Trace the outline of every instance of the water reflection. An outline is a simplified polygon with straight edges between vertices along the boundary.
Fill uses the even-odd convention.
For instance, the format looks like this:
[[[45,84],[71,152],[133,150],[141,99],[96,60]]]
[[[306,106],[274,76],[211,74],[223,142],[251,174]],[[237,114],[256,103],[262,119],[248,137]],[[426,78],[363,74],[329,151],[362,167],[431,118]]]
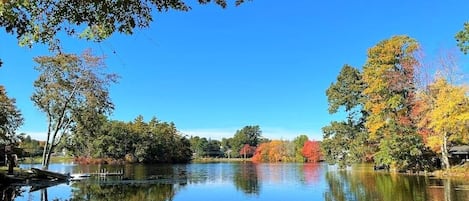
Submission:
[[[242,191],[247,194],[249,194],[258,195],[260,191],[260,186],[259,182],[257,164],[251,163],[241,163],[237,165],[235,165],[235,173],[233,177],[234,181],[234,183],[237,189]]]
[[[172,200],[178,189],[177,185],[169,184],[137,184],[115,185],[91,184],[84,182],[80,182],[72,184],[72,192],[73,200],[83,201],[87,201],[91,200],[100,201],[111,200],[115,201],[119,200],[138,201],[148,200],[161,201]]]
[[[90,173],[105,169],[111,172],[124,170],[124,175],[117,177],[102,177],[94,176],[88,179],[67,184],[61,184],[41,190],[31,187],[0,187],[0,199],[20,201],[25,200],[114,200],[162,200],[212,200],[222,197],[225,201],[246,200],[313,200],[342,201],[369,200],[392,201],[465,201],[469,196],[469,181],[444,180],[424,177],[391,174],[369,171],[373,168],[356,169],[344,171],[330,169],[324,164],[281,163],[269,164],[255,164],[247,162],[245,163],[219,163],[176,165],[136,165],[114,166],[58,166],[58,171],[65,169],[72,173]]]
[[[469,189],[458,190],[458,186],[465,186],[459,181],[452,181],[449,179],[444,180],[434,179],[427,177],[403,175],[361,171],[328,171],[325,175],[328,186],[328,190],[324,193],[325,201],[344,201],[367,200],[398,201],[426,201],[431,200],[440,201],[465,201],[469,196]]]
[[[17,186],[4,186],[0,185],[0,199],[3,201],[12,201],[14,200],[16,196],[20,195],[23,191]]]

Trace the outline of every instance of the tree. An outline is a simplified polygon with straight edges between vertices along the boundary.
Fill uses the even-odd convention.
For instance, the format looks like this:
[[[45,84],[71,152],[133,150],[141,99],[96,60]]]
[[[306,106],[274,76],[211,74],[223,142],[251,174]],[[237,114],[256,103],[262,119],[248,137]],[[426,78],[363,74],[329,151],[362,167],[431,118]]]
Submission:
[[[305,143],[305,142],[309,140],[307,136],[305,135],[301,135],[297,137],[293,140],[295,156],[295,161],[298,162],[304,162],[304,158],[302,154],[302,149]]]
[[[112,83],[116,82],[117,76],[113,74],[108,74],[103,72],[105,66],[101,58],[92,56],[90,51],[86,51],[80,56],[69,54],[58,54],[54,56],[46,56],[38,57],[34,59],[38,64],[36,68],[40,73],[39,77],[34,83],[35,90],[31,98],[40,111],[46,114],[48,124],[46,140],[43,153],[42,164],[44,170],[48,168],[51,155],[60,140],[61,136],[70,132],[76,123],[73,116],[78,115],[81,108],[86,108],[94,111],[98,114],[103,114],[112,110],[113,106],[109,97],[108,86]]]
[[[309,141],[306,141],[302,150],[303,155],[307,160],[309,162],[319,162],[322,156],[320,147],[320,143],[317,141],[313,141],[307,140]]]
[[[257,125],[255,126],[246,126],[241,129],[242,130],[237,130],[234,136],[231,141],[231,149],[232,149],[234,153],[239,153],[242,147],[246,145],[247,144],[250,146],[256,147],[259,143],[261,140],[261,136],[262,132],[259,126]]]
[[[324,158],[327,163],[332,164],[338,164],[339,168],[344,168],[353,164],[363,161],[366,155],[373,152],[375,148],[374,147],[375,145],[369,143],[367,137],[368,136],[364,130],[363,124],[360,125],[353,121],[343,121],[339,122],[335,121],[330,123],[330,125],[322,128],[323,132],[323,140],[321,144],[321,149],[324,154]]]
[[[364,96],[362,93],[366,86],[362,79],[362,75],[358,69],[348,65],[344,65],[339,74],[335,83],[332,83],[326,92],[329,104],[329,114],[337,113],[341,108],[344,109],[347,115],[347,119],[340,122],[333,121],[329,125],[322,128],[323,132],[323,140],[321,148],[325,154],[324,159],[331,164],[338,164],[340,168],[344,168],[346,166],[356,162],[360,162],[367,151],[366,148],[370,144],[367,139],[367,133],[365,132],[364,123],[366,113],[363,109]]]
[[[0,85],[0,142],[14,143],[16,138],[16,130],[22,125],[24,120],[20,112],[16,107],[15,103],[15,99],[9,98],[4,87]]]
[[[380,143],[378,152],[375,156],[375,162],[382,163],[400,168],[406,168],[410,164],[416,164],[419,157],[423,154],[420,148],[423,148],[423,143],[420,136],[417,133],[415,123],[410,115],[414,104],[416,95],[415,76],[415,70],[419,63],[415,56],[416,51],[418,51],[419,47],[418,43],[413,39],[407,36],[395,36],[382,41],[368,50],[368,58],[363,69],[363,80],[367,86],[363,92],[366,98],[365,105],[365,109],[369,114],[366,119],[366,127],[369,132],[371,140],[375,140]],[[392,155],[396,152],[388,152],[393,147],[398,147],[402,150],[399,153],[407,152],[406,158],[399,155]]]
[[[6,32],[15,35],[23,45],[31,45],[36,42],[52,44],[56,42],[56,35],[63,31],[69,35],[73,35],[77,34],[82,38],[91,39],[97,41],[101,41],[116,32],[128,34],[132,34],[135,28],[148,28],[153,20],[154,11],[162,12],[170,10],[185,11],[189,11],[190,9],[185,0],[157,0],[117,1],[104,0],[82,1],[69,0],[59,1],[55,0],[17,1],[4,0],[0,2],[0,12],[2,16],[0,19],[0,26],[5,28]],[[228,5],[226,0],[215,0],[214,2],[224,8]],[[212,2],[211,0],[199,0],[198,3],[205,4]],[[234,4],[239,5],[245,0],[236,0]]]
[[[456,34],[455,36],[457,43],[457,44],[461,51],[466,55],[469,50],[469,22],[465,22],[464,25],[463,29]]]
[[[467,95],[469,91],[467,87],[461,86],[456,86],[451,84],[444,78],[438,78],[430,87],[430,92],[433,96],[433,108],[429,111],[430,122],[429,126],[434,132],[429,137],[429,144],[434,146],[441,147],[442,161],[446,169],[450,169],[450,165],[448,157],[448,147],[450,142],[457,143],[467,143],[469,140],[469,98]]]
[[[239,154],[239,155],[243,157],[244,159],[252,157],[254,155],[256,148],[257,147],[251,146],[248,144],[246,144],[240,149]]]

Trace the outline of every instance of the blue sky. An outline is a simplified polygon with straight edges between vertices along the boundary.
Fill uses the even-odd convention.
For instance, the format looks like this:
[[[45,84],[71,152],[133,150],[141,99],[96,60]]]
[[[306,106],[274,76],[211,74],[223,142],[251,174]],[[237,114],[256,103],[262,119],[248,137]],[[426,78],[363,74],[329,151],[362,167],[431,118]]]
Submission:
[[[260,125],[264,136],[273,139],[292,139],[301,134],[306,134],[312,139],[322,139],[321,128],[339,116],[328,115],[325,91],[336,78],[342,66],[346,64],[361,68],[366,59],[366,51],[375,44],[394,35],[406,34],[419,41],[428,60],[448,49],[456,52],[455,34],[469,18],[469,5],[466,1],[408,0],[387,1],[347,1],[343,0],[319,1],[306,0],[288,1],[270,1],[254,0],[236,8],[232,6],[224,10],[214,5],[200,6],[194,3],[192,11],[186,13],[173,11],[155,14],[155,21],[149,29],[137,30],[132,36],[116,34],[102,43],[93,43],[66,36],[61,37],[65,51],[79,53],[88,48],[98,55],[106,55],[106,63],[109,70],[122,76],[119,82],[111,87],[111,97],[116,107],[110,119],[131,121],[138,115],[143,115],[147,121],[154,116],[161,120],[174,122],[179,130],[186,134],[219,139],[232,136],[236,130],[248,125]],[[44,46],[36,45],[32,49],[19,47],[14,36],[8,35],[1,30],[0,57],[5,62],[0,71],[0,83],[6,87],[9,96],[15,98],[25,118],[25,124],[19,130],[39,139],[45,138],[46,124],[45,116],[37,110],[30,100],[33,89],[32,84],[38,74],[34,69],[33,57],[49,54]],[[467,72],[467,56],[461,56],[461,68]]]

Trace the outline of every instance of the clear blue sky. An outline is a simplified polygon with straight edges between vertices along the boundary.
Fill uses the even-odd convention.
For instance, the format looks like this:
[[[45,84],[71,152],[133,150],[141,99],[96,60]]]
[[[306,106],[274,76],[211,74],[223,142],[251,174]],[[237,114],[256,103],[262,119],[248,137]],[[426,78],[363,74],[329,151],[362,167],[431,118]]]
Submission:
[[[375,44],[394,35],[406,34],[419,41],[427,57],[430,58],[445,50],[456,50],[455,33],[462,28],[464,22],[469,20],[469,4],[465,1],[418,0],[372,1],[348,1],[344,0],[318,1],[307,0],[287,1],[270,1],[254,0],[236,8],[232,6],[224,10],[214,5],[202,6],[194,4],[192,11],[186,13],[173,11],[155,14],[155,21],[149,29],[137,30],[132,36],[116,34],[102,43],[91,43],[71,37],[62,37],[64,49],[69,52],[81,52],[89,47],[97,54],[107,56],[106,62],[109,70],[121,76],[120,82],[112,86],[110,93],[116,108],[110,119],[130,121],[140,114],[147,120],[154,116],[161,120],[174,122],[179,130],[186,134],[220,139],[232,136],[236,130],[248,125],[260,125],[264,136],[273,139],[292,139],[300,134],[306,134],[312,139],[322,139],[321,128],[339,117],[328,115],[325,91],[336,78],[342,66],[346,64],[361,68],[366,59],[366,51]],[[45,139],[46,123],[45,116],[37,110],[30,100],[33,89],[32,85],[38,74],[33,68],[36,64],[32,61],[32,57],[49,54],[44,46],[38,45],[31,49],[18,47],[15,37],[1,31],[0,56],[5,63],[0,70],[0,84],[5,86],[10,97],[16,98],[18,106],[25,118],[25,125],[19,130],[39,139]],[[461,56],[461,68],[469,71],[467,67],[467,56]]]

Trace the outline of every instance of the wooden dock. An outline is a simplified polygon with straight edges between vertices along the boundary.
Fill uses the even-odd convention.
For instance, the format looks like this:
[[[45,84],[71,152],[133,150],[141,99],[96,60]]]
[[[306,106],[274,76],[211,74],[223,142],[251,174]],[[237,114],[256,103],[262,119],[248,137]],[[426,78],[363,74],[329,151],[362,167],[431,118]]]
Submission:
[[[118,171],[112,172],[110,172],[106,169],[102,169],[98,171],[97,171],[94,173],[89,173],[89,175],[94,176],[106,177],[107,176],[122,176],[124,175],[124,171],[122,169]]]

